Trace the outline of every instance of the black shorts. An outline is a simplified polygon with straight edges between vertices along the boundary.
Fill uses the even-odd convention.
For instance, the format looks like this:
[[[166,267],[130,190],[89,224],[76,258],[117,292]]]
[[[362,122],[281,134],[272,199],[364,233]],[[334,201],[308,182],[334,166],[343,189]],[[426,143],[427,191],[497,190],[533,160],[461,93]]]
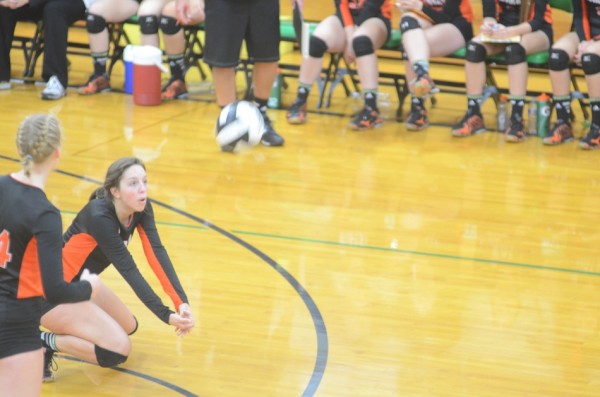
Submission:
[[[38,350],[42,347],[39,330],[41,311],[39,298],[17,300],[4,299],[0,300],[0,359],[21,353]]]
[[[386,27],[387,33],[386,41],[388,39],[389,39],[391,32],[391,21],[383,16],[384,15],[380,13],[374,17],[382,20]],[[339,10],[337,10],[335,15],[336,15],[342,24],[343,27],[343,20]],[[352,14],[354,22],[356,23],[356,15]],[[360,24],[356,25],[360,27]]]
[[[473,28],[471,23],[469,22],[461,15],[450,22],[453,25],[457,27],[457,28],[461,33],[466,43],[472,39],[474,34],[473,33]]]
[[[247,50],[250,61],[255,62],[279,62],[280,25],[279,21],[280,13],[278,0],[210,0],[205,2],[205,44],[203,61],[211,66],[227,68],[238,66],[242,42],[245,40]]]

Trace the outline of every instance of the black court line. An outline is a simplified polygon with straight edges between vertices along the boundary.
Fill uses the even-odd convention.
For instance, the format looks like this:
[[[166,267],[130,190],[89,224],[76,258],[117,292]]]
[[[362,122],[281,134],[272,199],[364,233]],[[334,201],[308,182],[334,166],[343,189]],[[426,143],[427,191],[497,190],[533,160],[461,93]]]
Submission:
[[[317,338],[317,354],[313,371],[311,377],[302,394],[302,397],[312,397],[318,389],[324,374],[328,358],[328,338],[326,326],[320,311],[312,298],[300,283],[286,270],[278,264],[270,257],[255,247],[236,236],[217,226],[203,219],[159,201],[151,199],[152,203],[172,211],[209,228],[235,242],[253,253],[269,265],[275,270],[291,285],[301,298],[305,304],[311,315],[315,329]],[[167,382],[163,382],[155,378],[133,371],[117,367],[112,369],[141,377],[162,385],[178,392],[182,391],[189,394],[182,394],[186,396],[197,396],[193,394]],[[55,172],[78,179],[101,185],[102,182],[66,171],[57,169]],[[19,162],[19,160],[0,154],[0,158],[15,162]],[[81,361],[75,358],[72,360]]]

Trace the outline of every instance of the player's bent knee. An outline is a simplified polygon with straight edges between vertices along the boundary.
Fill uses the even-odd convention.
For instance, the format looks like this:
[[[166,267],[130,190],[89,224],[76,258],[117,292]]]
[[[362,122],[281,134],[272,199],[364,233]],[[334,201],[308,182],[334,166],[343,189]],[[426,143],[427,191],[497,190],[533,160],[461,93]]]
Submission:
[[[410,16],[403,16],[400,21],[400,29],[402,34],[414,29],[420,29],[421,27],[419,23],[414,17]]]
[[[88,32],[92,34],[96,34],[101,32],[105,29],[107,25],[106,20],[102,16],[90,13],[87,14],[86,21],[86,28]]]
[[[119,365],[125,362],[129,358],[125,355],[105,349],[95,344],[95,352],[97,361],[100,367],[114,367]]]
[[[355,53],[356,57],[366,56],[374,53],[374,49],[373,44],[371,40],[368,36],[361,35],[354,38],[352,42],[353,49]]]
[[[134,334],[138,329],[139,325],[137,318],[134,315],[133,317],[135,324],[134,329],[130,332],[127,334],[130,336]]]
[[[592,75],[600,73],[600,56],[594,53],[584,53],[582,56],[582,69],[586,75]]]
[[[487,54],[486,48],[482,44],[472,41],[470,41],[467,45],[466,53],[465,58],[467,62],[477,63],[484,62],[486,58]]]
[[[510,44],[506,47],[506,61],[508,65],[514,65],[522,63],[526,61],[526,52],[523,46],[519,44],[514,43]]]
[[[568,69],[569,65],[569,56],[565,50],[559,49],[551,49],[549,56],[548,68],[553,71],[562,71]]]
[[[322,39],[314,35],[310,37],[309,46],[309,55],[312,57],[317,58],[321,58],[327,50],[327,44]]]
[[[181,25],[177,23],[177,19],[169,16],[162,15],[160,19],[160,29],[164,34],[169,35],[173,35],[177,33],[181,30]]]
[[[139,16],[140,30],[142,34],[150,35],[158,33],[159,26],[158,21],[158,17],[154,15],[143,15],[145,16]]]

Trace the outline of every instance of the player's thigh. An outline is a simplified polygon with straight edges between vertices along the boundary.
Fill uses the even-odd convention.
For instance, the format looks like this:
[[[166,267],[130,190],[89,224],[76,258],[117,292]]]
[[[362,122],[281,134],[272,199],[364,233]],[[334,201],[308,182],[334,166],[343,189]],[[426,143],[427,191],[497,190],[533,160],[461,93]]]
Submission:
[[[317,25],[313,34],[315,36],[321,39],[327,44],[328,50],[330,52],[336,53],[341,52],[345,49],[346,43],[346,37],[343,25],[339,18],[334,15],[327,17]]]
[[[89,13],[101,16],[108,22],[121,22],[126,20],[136,14],[139,4],[136,0],[99,0],[92,4],[89,9]]]
[[[389,37],[390,29],[389,20],[387,24],[383,18],[373,17],[375,18],[370,18],[363,22],[357,29],[354,34],[354,38],[355,37],[362,35],[368,36],[373,43],[373,47],[377,49],[381,48],[385,43]]]
[[[170,0],[143,0],[140,4],[137,12],[139,16],[152,15],[160,15],[162,10],[165,5]]]
[[[538,30],[533,32],[528,33],[522,36],[520,44],[523,46],[527,54],[531,54],[546,51],[550,48],[551,40],[549,36],[550,32],[546,32],[542,30]]]
[[[21,353],[0,359],[0,394],[4,396],[35,397],[39,397],[41,390],[41,376],[43,368],[43,358],[42,349],[39,348],[35,350]]]
[[[579,40],[578,36],[576,32],[569,32],[563,36],[557,41],[553,44],[552,49],[559,49],[565,51],[571,59],[576,53],[579,45]]]
[[[451,23],[441,23],[443,24],[434,25],[429,28],[424,30],[426,40],[429,46],[430,53],[431,57],[446,56],[461,48],[465,47],[467,41],[466,37],[471,38],[472,36],[472,29],[471,32],[471,37],[469,37],[469,32],[467,31],[463,32],[459,27]]]

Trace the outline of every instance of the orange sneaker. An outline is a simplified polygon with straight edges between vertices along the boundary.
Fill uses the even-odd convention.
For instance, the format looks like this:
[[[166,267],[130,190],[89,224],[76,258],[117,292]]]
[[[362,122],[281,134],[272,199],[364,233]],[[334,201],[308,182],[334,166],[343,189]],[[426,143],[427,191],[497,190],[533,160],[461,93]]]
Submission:
[[[524,141],[527,137],[525,129],[523,125],[522,121],[513,119],[510,120],[510,125],[509,129],[505,132],[505,139],[507,142],[516,143]]]
[[[305,124],[307,117],[307,106],[306,102],[302,102],[298,100],[295,100],[289,109],[287,115],[287,119],[288,123],[293,124]]]
[[[562,120],[557,120],[550,132],[548,136],[542,139],[543,144],[548,145],[557,145],[566,142],[572,141],[574,138],[573,134],[572,127],[569,123]]]
[[[596,124],[592,123],[591,127],[586,136],[580,139],[579,146],[581,149],[588,150],[594,150],[600,148],[600,126]]]
[[[417,106],[412,106],[409,114],[405,123],[407,129],[409,130],[418,131],[424,129],[429,126],[429,122],[427,112],[424,108]]]
[[[174,79],[172,77],[162,89],[161,94],[161,100],[166,101],[177,99],[182,99],[187,98],[188,94],[187,88],[185,82],[180,79]]]
[[[355,130],[364,130],[378,127],[383,124],[383,120],[378,110],[365,107],[350,123],[350,127]]]
[[[453,126],[452,131],[452,135],[456,137],[465,137],[480,133],[486,130],[482,116],[479,114],[472,114],[466,113],[462,120],[458,123]]]
[[[100,75],[92,75],[86,85],[79,88],[77,92],[81,95],[90,95],[102,92],[108,91],[111,89],[108,76],[105,74]]]
[[[426,97],[428,95],[433,94],[439,91],[435,86],[434,82],[428,74],[424,74],[416,77],[412,82],[414,95],[419,98]]]

